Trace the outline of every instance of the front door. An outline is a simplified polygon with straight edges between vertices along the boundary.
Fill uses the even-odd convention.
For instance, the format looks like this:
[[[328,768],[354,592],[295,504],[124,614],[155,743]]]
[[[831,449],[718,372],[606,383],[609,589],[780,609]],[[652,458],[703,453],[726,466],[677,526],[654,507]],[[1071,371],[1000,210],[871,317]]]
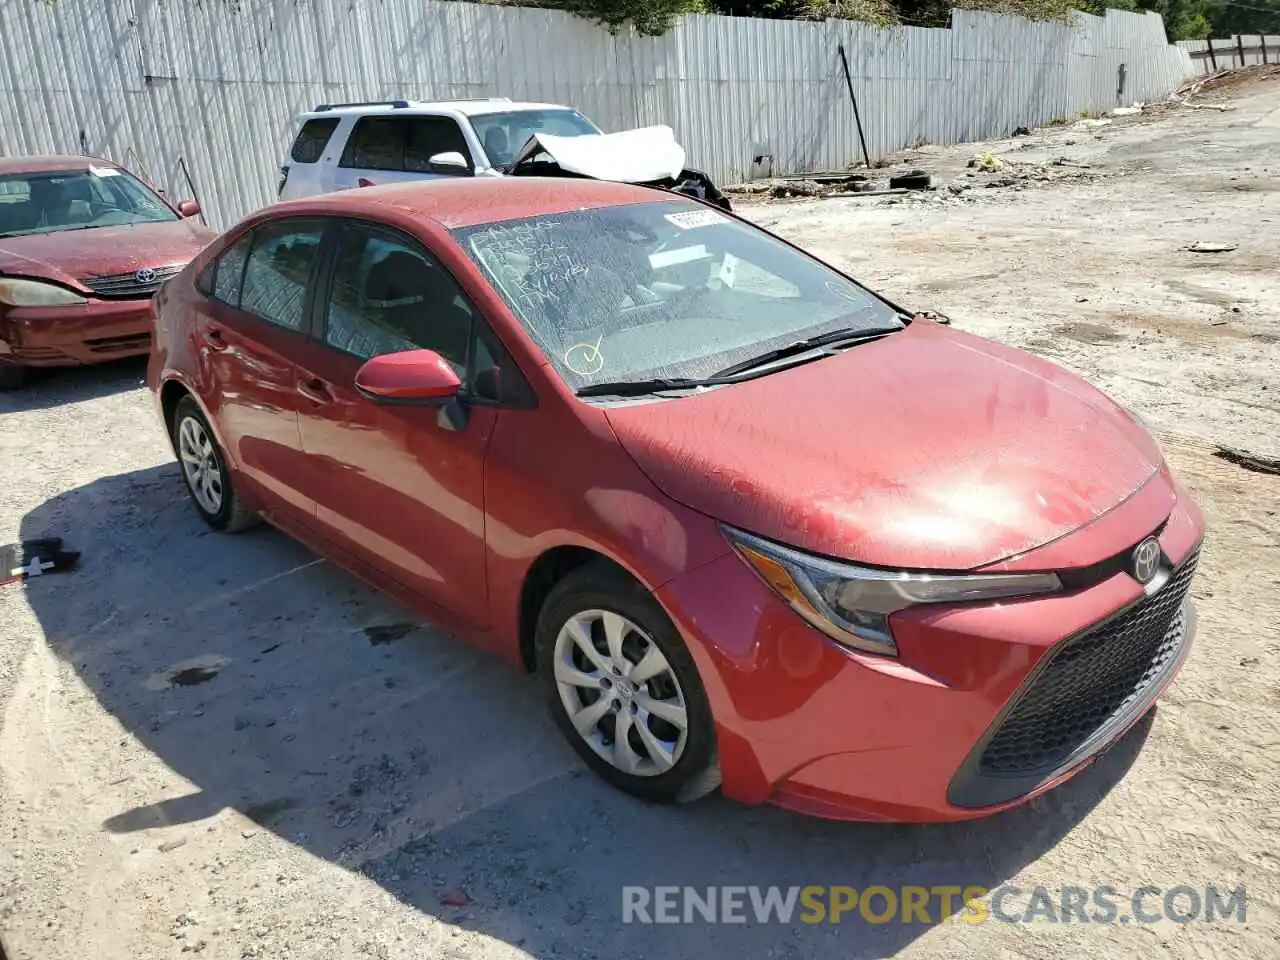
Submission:
[[[316,306],[322,329],[296,356],[307,398],[300,413],[301,442],[309,460],[319,533],[429,601],[483,629],[487,624],[483,482],[484,456],[498,411],[492,406],[469,406],[465,423],[455,425],[438,407],[380,404],[365,398],[353,385],[362,362],[377,355],[418,348],[434,349],[454,365],[464,383],[475,312],[450,276],[415,240],[370,225],[351,222],[336,226],[332,279],[326,298]]]
[[[323,224],[314,220],[275,220],[254,230],[223,253],[216,265],[211,289],[201,303],[197,325],[201,366],[201,396],[218,429],[227,452],[241,477],[253,487],[268,515],[283,508],[300,518],[311,516],[315,505],[304,491],[306,466],[297,417],[303,397],[298,391],[298,373],[291,356],[307,341],[308,292],[320,244]]]

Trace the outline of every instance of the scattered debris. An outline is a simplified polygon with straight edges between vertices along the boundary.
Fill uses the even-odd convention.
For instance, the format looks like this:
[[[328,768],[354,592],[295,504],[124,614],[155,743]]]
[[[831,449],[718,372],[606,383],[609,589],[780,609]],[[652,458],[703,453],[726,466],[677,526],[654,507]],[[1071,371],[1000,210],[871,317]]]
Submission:
[[[29,578],[45,574],[68,571],[76,566],[81,553],[64,550],[62,538],[39,538],[0,547],[0,584],[24,581]]]
[[[1116,117],[1137,115],[1142,113],[1145,104],[1141,103],[1136,103],[1128,107],[1117,107],[1108,112],[1108,116]]]
[[[164,842],[159,845],[158,850],[162,853],[166,853],[171,852],[185,845],[188,841],[184,838]]]
[[[465,891],[458,889],[447,889],[442,891],[437,895],[440,905],[455,907],[465,907],[471,905],[472,901]]]
[[[1219,103],[1191,103],[1192,99],[1202,94],[1228,89],[1256,80],[1263,80],[1280,78],[1280,64],[1263,64],[1243,68],[1219,70],[1212,74],[1187,81],[1169,96],[1168,102],[1174,105],[1195,109],[1209,109],[1224,112],[1235,109],[1234,105]]]
[[[816,197],[825,195],[830,191],[817,181],[802,179],[803,180],[785,181],[774,184],[769,192],[772,196],[780,198],[795,197]]]
[[[1214,456],[1232,463],[1252,472],[1276,475],[1280,475],[1280,457],[1261,456],[1242,449],[1222,445],[1218,445],[1214,451]]]
[[[1076,122],[1072,127],[1079,128],[1090,129],[1099,128],[1110,124],[1114,121],[1108,118],[1097,118],[1085,117]]]
[[[1025,126],[1019,126],[1012,131],[1012,136],[1016,137],[1023,136],[1029,136],[1031,133],[1030,129]]]
[[[1237,244],[1214,241],[1198,241],[1189,245],[1185,249],[1191,252],[1204,253],[1218,253],[1234,251],[1237,247]]]
[[[914,318],[917,319],[923,319],[932,321],[941,325],[951,325],[951,319],[945,315],[932,310],[924,310],[922,311],[917,311]]]
[[[411,623],[396,623],[384,625],[375,625],[364,628],[364,632],[371,645],[375,646],[390,643],[398,640],[412,632],[417,628],[417,624]]]
[[[1075,160],[1065,157],[1058,157],[1051,161],[1051,166],[1070,167],[1082,169],[1091,169],[1091,164],[1087,162]]]
[[[907,173],[891,176],[889,182],[889,189],[896,189],[921,190],[928,189],[931,185],[931,176],[922,170],[912,170]]]
[[[988,172],[1000,171],[1004,165],[1003,161],[990,153],[972,156],[966,165],[970,168],[975,168],[981,171]]]

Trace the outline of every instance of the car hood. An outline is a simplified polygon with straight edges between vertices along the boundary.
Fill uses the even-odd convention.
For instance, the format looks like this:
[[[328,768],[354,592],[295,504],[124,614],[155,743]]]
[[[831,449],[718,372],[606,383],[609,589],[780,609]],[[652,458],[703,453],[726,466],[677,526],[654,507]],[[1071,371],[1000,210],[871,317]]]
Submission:
[[[515,156],[511,165],[512,170],[541,153],[545,153],[565,172],[601,180],[635,183],[643,183],[678,178],[684,166],[686,152],[677,142],[672,128],[663,124],[608,134],[586,134],[567,137],[536,133]]]
[[[79,288],[81,278],[126,273],[145,268],[153,268],[187,263],[216,236],[214,232],[188,219],[173,221],[143,223],[0,238],[0,274],[45,278]]]
[[[695,395],[606,408],[606,415],[621,443],[647,475],[668,496],[717,519],[774,540],[825,555],[873,565],[909,569],[964,570],[988,565],[1050,542],[1086,524],[1127,499],[1158,470],[1163,460],[1156,442],[1125,411],[1081,379],[1040,358],[926,321],[915,321],[903,332],[774,374]]]

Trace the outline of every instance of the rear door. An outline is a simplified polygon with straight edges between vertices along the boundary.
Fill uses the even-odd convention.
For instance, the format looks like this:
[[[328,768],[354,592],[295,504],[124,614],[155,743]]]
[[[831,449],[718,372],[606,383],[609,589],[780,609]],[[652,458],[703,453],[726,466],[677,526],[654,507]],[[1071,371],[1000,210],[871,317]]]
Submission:
[[[241,238],[217,260],[196,326],[200,344],[201,397],[240,476],[253,487],[266,512],[283,511],[294,518],[309,521],[316,507],[304,490],[306,465],[298,425],[298,411],[304,398],[293,356],[307,340],[306,324],[324,224],[316,219],[285,218],[264,223]]]
[[[356,120],[336,168],[336,189],[342,189],[460,175],[431,165],[430,158],[443,153],[459,153],[466,163],[466,176],[474,175],[475,161],[458,122],[451,117],[434,115],[397,115],[366,115]]]
[[[338,116],[305,118],[291,147],[289,156],[281,168],[277,194],[282,199],[292,199],[327,192],[333,188],[332,180],[342,147],[339,130],[342,119]]]

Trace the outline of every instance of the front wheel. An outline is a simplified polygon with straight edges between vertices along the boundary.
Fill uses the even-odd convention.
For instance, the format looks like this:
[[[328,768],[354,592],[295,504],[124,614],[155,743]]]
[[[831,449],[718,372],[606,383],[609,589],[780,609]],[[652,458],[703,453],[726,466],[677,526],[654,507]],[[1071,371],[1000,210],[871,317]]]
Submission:
[[[195,401],[188,395],[177,404],[171,427],[173,443],[188,491],[199,514],[212,528],[226,532],[235,532],[254,525],[258,515],[240,500],[233,486],[223,453],[218,446],[211,429]]]
[[[711,710],[693,660],[673,624],[653,596],[639,584],[612,566],[592,564],[571,573],[553,589],[540,614],[537,631],[538,667],[554,719],[575,750],[594,771],[615,786],[645,799],[667,803],[692,801],[713,791],[721,782]]]

